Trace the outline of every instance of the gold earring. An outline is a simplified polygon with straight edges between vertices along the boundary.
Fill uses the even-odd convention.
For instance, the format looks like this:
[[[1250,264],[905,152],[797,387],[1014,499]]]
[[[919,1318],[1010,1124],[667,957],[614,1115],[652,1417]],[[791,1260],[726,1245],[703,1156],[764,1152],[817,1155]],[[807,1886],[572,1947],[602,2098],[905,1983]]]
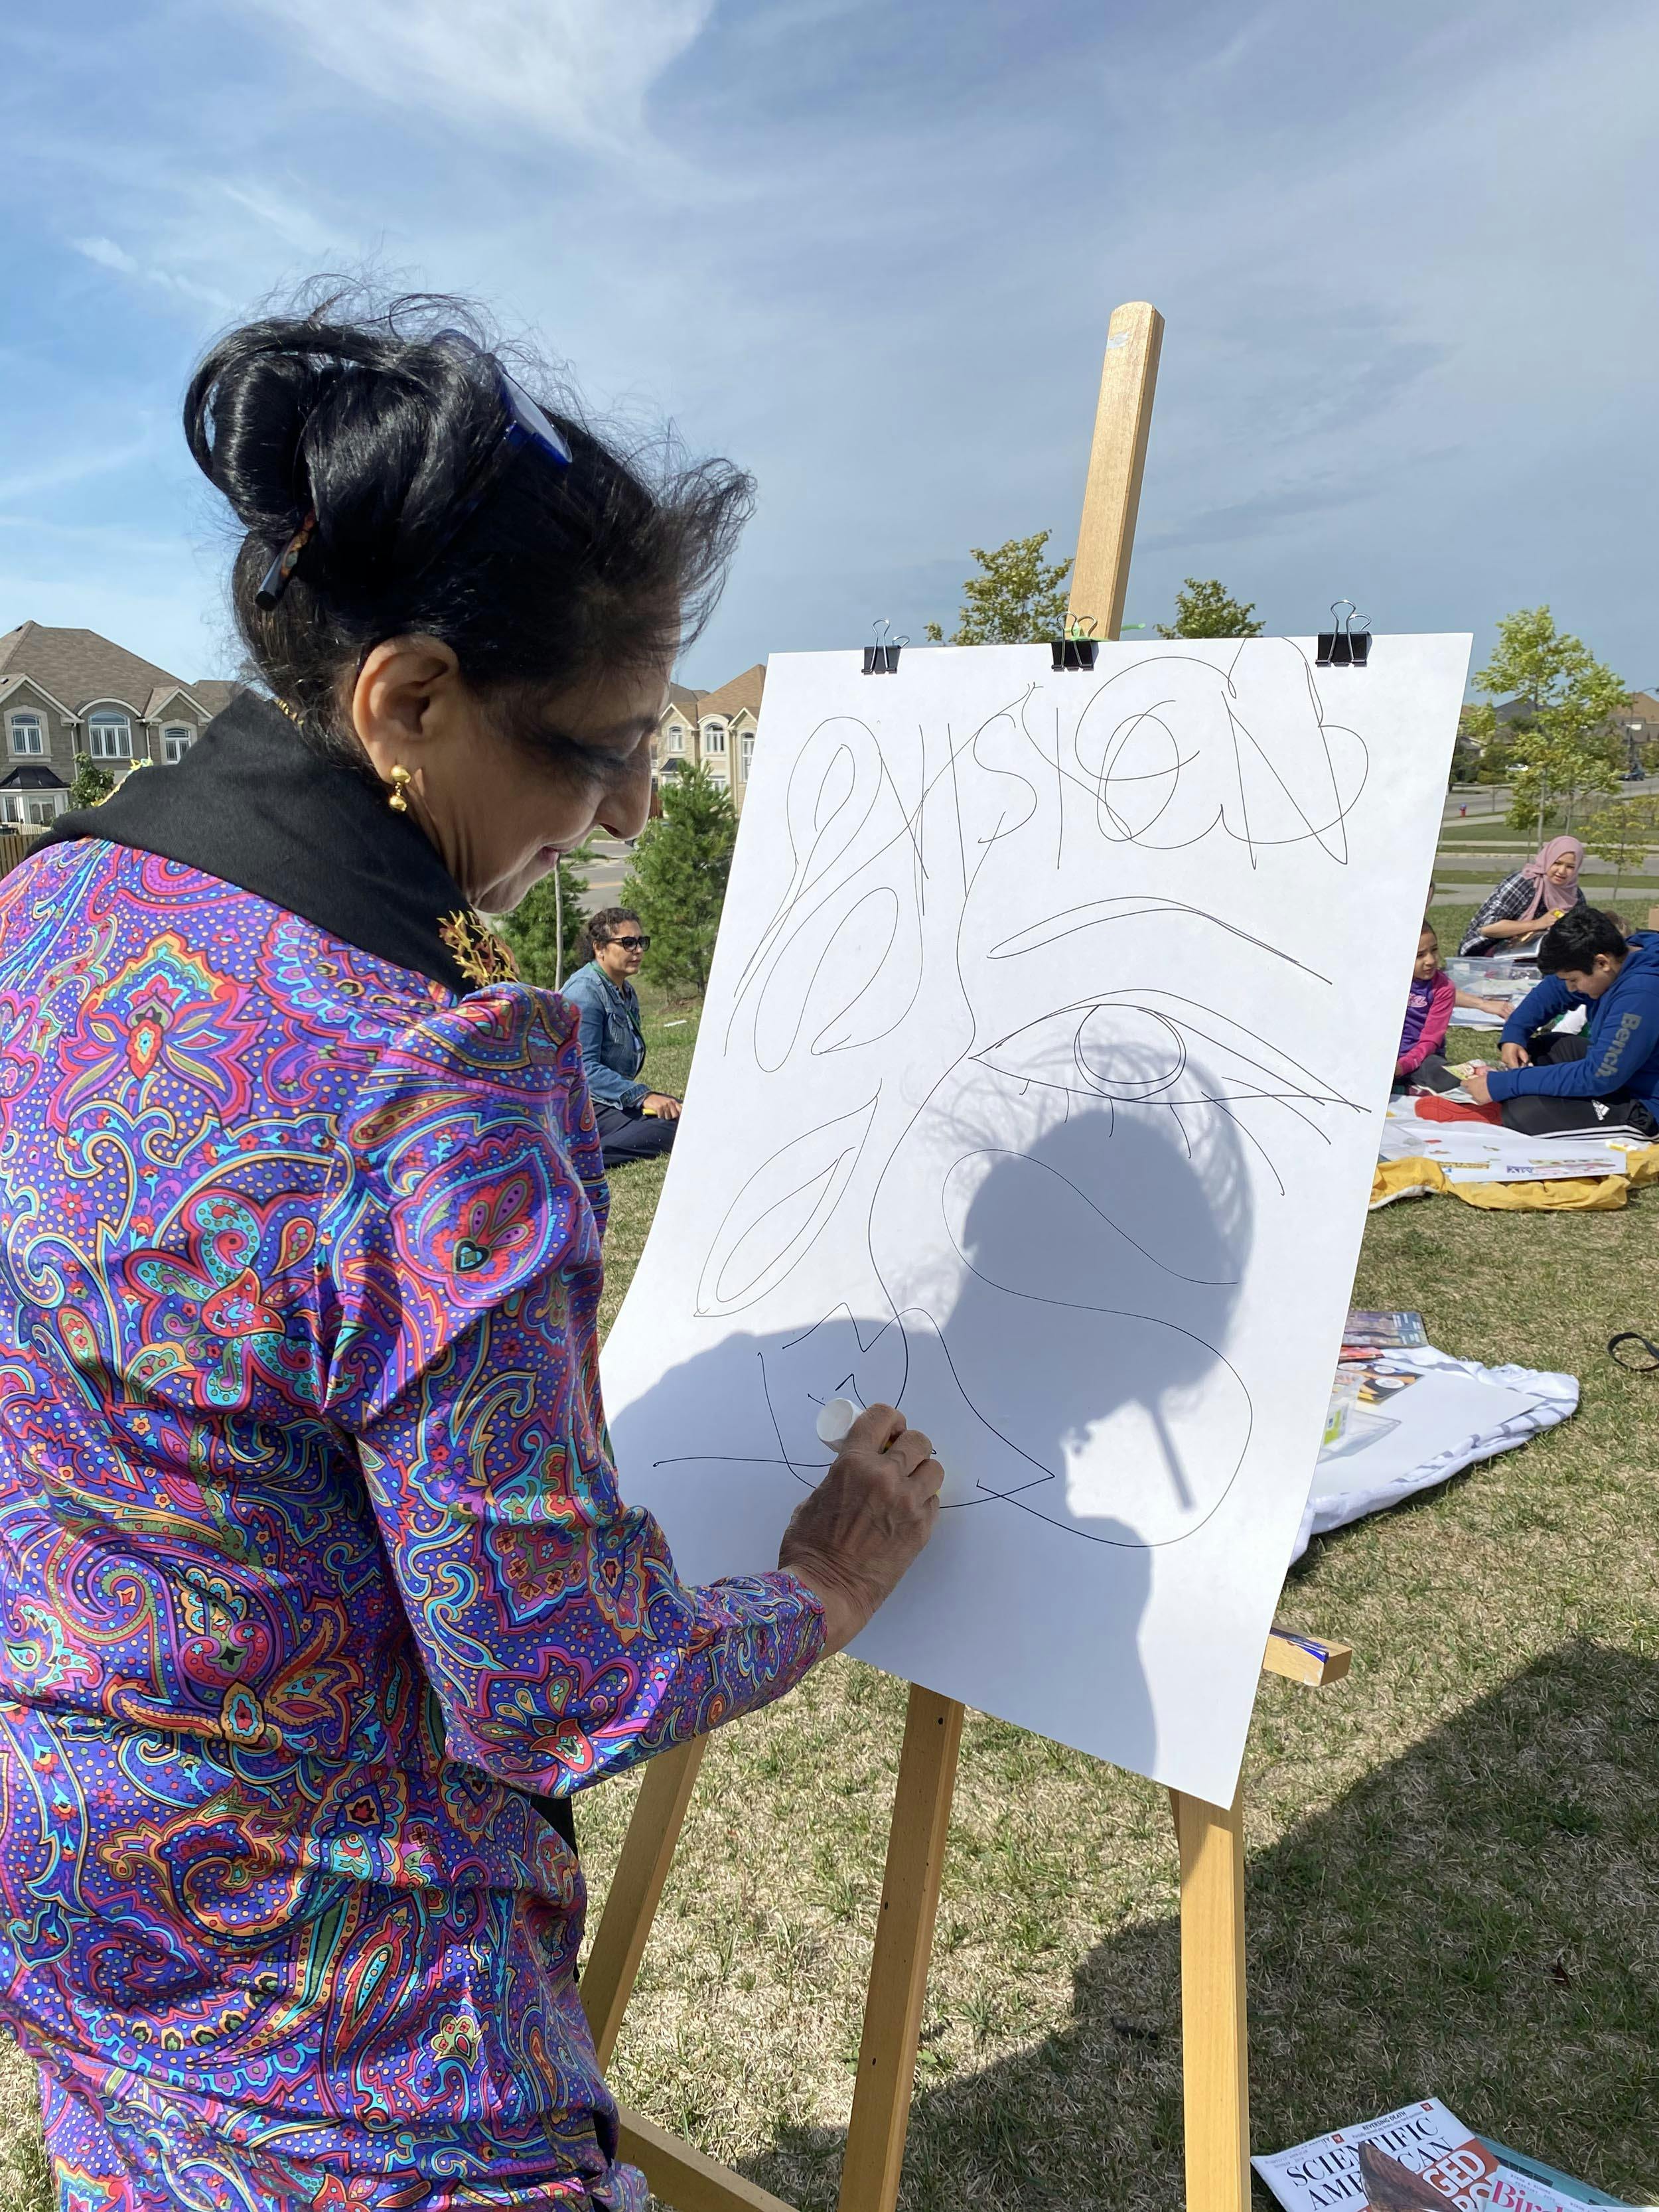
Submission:
[[[400,763],[391,769],[392,789],[387,802],[392,810],[401,814],[408,811],[409,803],[407,789],[412,780],[410,772]]]

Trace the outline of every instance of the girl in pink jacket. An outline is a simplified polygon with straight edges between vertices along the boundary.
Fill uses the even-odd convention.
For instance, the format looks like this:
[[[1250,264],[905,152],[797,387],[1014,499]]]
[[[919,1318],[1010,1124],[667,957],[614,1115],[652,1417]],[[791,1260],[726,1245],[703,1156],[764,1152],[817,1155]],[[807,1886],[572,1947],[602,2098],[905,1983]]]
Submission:
[[[1421,933],[1410,988],[1395,1074],[1397,1083],[1441,1091],[1455,1088],[1457,1083],[1441,1054],[1457,994],[1451,978],[1441,966],[1436,932],[1425,924]]]

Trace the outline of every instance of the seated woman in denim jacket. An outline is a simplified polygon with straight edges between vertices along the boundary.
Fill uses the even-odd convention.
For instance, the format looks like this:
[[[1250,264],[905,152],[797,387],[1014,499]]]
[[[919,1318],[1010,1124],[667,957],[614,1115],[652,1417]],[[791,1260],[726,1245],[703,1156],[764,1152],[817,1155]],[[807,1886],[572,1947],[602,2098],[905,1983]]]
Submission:
[[[681,1103],[636,1079],[646,1056],[638,999],[632,983],[648,942],[635,912],[612,908],[593,915],[587,927],[592,958],[566,981],[562,994],[579,1008],[580,1049],[607,1170],[623,1162],[659,1156],[672,1150]]]

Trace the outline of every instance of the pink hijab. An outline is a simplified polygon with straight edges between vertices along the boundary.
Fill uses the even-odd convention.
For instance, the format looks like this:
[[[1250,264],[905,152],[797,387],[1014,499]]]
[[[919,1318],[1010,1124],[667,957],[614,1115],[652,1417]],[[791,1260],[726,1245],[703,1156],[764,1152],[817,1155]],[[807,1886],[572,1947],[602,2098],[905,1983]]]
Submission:
[[[1537,887],[1534,902],[1525,918],[1530,920],[1553,909],[1570,908],[1576,903],[1581,892],[1577,872],[1586,849],[1583,841],[1571,836],[1559,836],[1547,842],[1520,872]],[[1546,871],[1556,861],[1569,858],[1573,861],[1573,877],[1565,884],[1550,883]]]

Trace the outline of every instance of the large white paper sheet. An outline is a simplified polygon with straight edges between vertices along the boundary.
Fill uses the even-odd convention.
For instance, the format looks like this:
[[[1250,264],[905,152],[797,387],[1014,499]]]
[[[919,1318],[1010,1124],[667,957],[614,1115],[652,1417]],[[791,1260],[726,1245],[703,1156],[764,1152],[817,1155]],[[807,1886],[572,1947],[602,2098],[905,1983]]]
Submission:
[[[1383,1161],[1423,1157],[1437,1163],[1452,1183],[1514,1182],[1557,1179],[1581,1179],[1628,1174],[1628,1140],[1598,1139],[1591,1133],[1544,1139],[1482,1121],[1433,1121],[1415,1113],[1416,1100],[1393,1101],[1380,1133],[1379,1156]]]
[[[772,1565],[787,1515],[830,1461],[813,1424],[829,1396],[896,1402],[932,1436],[947,1473],[946,1508],[928,1551],[854,1649],[900,1675],[1217,1802],[1231,1799],[1266,1636],[1318,1453],[1431,865],[1469,639],[1379,637],[1367,669],[1316,671],[1310,639],[1103,646],[1096,671],[1054,673],[1047,647],[905,650],[896,674],[865,677],[856,653],[775,656],[686,1107],[647,1249],[604,1356],[604,1384],[624,1495],[660,1516],[682,1574],[698,1581]]]

